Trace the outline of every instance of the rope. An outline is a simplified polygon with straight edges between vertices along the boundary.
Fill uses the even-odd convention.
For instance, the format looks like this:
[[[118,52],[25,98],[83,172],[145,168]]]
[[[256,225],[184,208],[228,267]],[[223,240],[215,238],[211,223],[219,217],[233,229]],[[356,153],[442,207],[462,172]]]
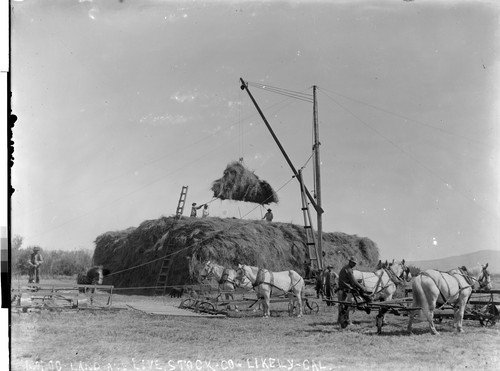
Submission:
[[[439,131],[448,135],[457,137],[462,139],[468,142],[472,142],[478,145],[482,146],[486,146],[487,144],[483,142],[451,132],[422,122],[416,120],[391,111],[387,109],[383,108],[355,99],[334,91],[322,88],[321,90],[323,94],[324,94],[333,100],[334,99],[324,92],[326,91],[349,100],[366,106],[393,116],[402,119],[406,122],[411,121],[423,126]]]
[[[185,247],[179,250],[167,255],[167,254],[159,258],[131,267],[118,271],[111,273],[105,276],[108,277],[117,274],[147,265],[157,261],[161,260],[179,253],[195,245],[196,244],[192,244]]]
[[[241,215],[240,219],[244,219],[243,218],[251,213],[255,210],[260,207],[264,207],[263,205],[265,201],[266,201],[272,197],[273,196],[269,196],[263,203],[258,205],[242,216]],[[295,176],[292,176],[290,179],[277,190],[276,189],[276,193],[277,193],[291,182]],[[231,228],[230,226],[229,228]]]
[[[163,256],[141,264],[108,274],[107,277],[128,271],[134,269],[141,267],[172,256],[188,249],[192,247],[205,241],[210,239],[210,237],[187,246],[170,254],[167,254]],[[249,214],[262,205],[260,204],[254,208],[244,215],[239,218],[242,219]],[[293,177],[279,188],[276,192],[278,192],[288,184],[295,177]],[[228,228],[221,230],[226,231],[235,226],[230,226]],[[211,199],[207,204],[212,202],[216,200],[216,198]]]
[[[489,210],[476,203],[475,199],[470,197],[461,191],[452,186],[439,174],[424,164],[409,152],[405,150],[380,132],[371,126],[365,121],[355,114],[350,110],[327,94],[323,92],[324,94],[340,107],[343,109],[369,129],[385,140],[391,144],[401,152],[436,178],[440,181],[448,188],[452,190],[461,196],[465,199],[473,203],[477,207],[492,216],[496,219],[499,219],[498,215],[494,214]]]
[[[313,99],[311,94],[295,91],[277,87],[247,81],[248,86],[252,86],[264,90],[277,94],[286,96],[292,98],[310,103],[313,103]]]

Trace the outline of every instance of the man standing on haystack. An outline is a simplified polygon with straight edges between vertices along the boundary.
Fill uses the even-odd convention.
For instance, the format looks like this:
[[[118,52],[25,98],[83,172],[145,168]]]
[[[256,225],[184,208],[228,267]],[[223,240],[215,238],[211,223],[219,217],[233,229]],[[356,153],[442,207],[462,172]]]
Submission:
[[[43,258],[40,253],[39,254],[40,249],[38,246],[34,246],[36,247],[33,247],[33,251],[30,255],[28,260],[29,270],[28,275],[29,273],[28,283],[39,283],[40,281],[40,266],[43,262]]]
[[[203,205],[197,206],[196,205],[198,204],[194,203],[193,202],[190,216],[193,217],[197,217],[197,210],[203,207]]]
[[[208,204],[205,204],[202,211],[202,218],[205,218],[209,216]]]
[[[271,222],[273,220],[273,216],[272,211],[271,209],[268,209],[267,212],[262,219],[266,219],[264,220]]]

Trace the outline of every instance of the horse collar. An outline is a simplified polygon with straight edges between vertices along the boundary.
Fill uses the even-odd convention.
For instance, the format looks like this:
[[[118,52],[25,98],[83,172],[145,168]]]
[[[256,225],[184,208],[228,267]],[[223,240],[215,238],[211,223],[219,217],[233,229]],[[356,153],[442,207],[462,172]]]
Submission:
[[[403,280],[395,274],[391,268],[384,268],[385,273],[386,272],[393,283],[397,285],[402,283]]]

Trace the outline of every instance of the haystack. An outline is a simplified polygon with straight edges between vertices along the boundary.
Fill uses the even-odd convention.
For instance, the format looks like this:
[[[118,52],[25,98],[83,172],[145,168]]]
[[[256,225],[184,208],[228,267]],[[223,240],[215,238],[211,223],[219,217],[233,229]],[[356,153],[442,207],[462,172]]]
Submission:
[[[105,278],[105,284],[112,284],[116,287],[155,287],[164,256],[173,254],[173,262],[166,285],[179,285],[199,282],[199,272],[204,262],[211,260],[228,267],[236,267],[239,263],[257,266],[275,271],[294,269],[300,274],[305,275],[303,264],[307,256],[306,238],[303,226],[285,223],[273,223],[257,220],[206,218],[188,218],[179,220],[163,217],[156,220],[145,221],[138,228],[130,228],[121,232],[109,232],[97,237],[95,243],[94,262],[111,270],[112,274]],[[333,266],[335,271],[339,271],[351,255],[356,256],[360,262],[359,266],[370,269],[375,267],[379,258],[379,252],[374,242],[369,239],[340,233],[323,233],[324,264]]]
[[[211,189],[214,193],[214,197],[223,200],[232,200],[250,202],[262,204],[278,203],[278,198],[272,187],[265,181],[261,180],[252,172],[245,167],[241,162],[236,161],[227,165],[222,178],[215,180],[212,185]]]

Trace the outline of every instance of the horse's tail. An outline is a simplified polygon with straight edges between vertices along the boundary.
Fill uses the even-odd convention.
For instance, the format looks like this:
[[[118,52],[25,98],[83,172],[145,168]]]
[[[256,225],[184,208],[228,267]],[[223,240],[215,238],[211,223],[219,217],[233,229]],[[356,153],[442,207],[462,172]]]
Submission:
[[[413,279],[412,284],[413,306],[413,307],[418,308],[416,307],[424,308],[425,305],[427,305],[426,301],[426,295],[422,286],[422,276],[420,275]]]
[[[303,277],[300,274],[293,270],[289,270],[290,283],[291,285],[290,290],[294,291],[298,291],[301,294],[305,286],[305,282]],[[295,284],[293,279],[295,275],[296,280]]]

